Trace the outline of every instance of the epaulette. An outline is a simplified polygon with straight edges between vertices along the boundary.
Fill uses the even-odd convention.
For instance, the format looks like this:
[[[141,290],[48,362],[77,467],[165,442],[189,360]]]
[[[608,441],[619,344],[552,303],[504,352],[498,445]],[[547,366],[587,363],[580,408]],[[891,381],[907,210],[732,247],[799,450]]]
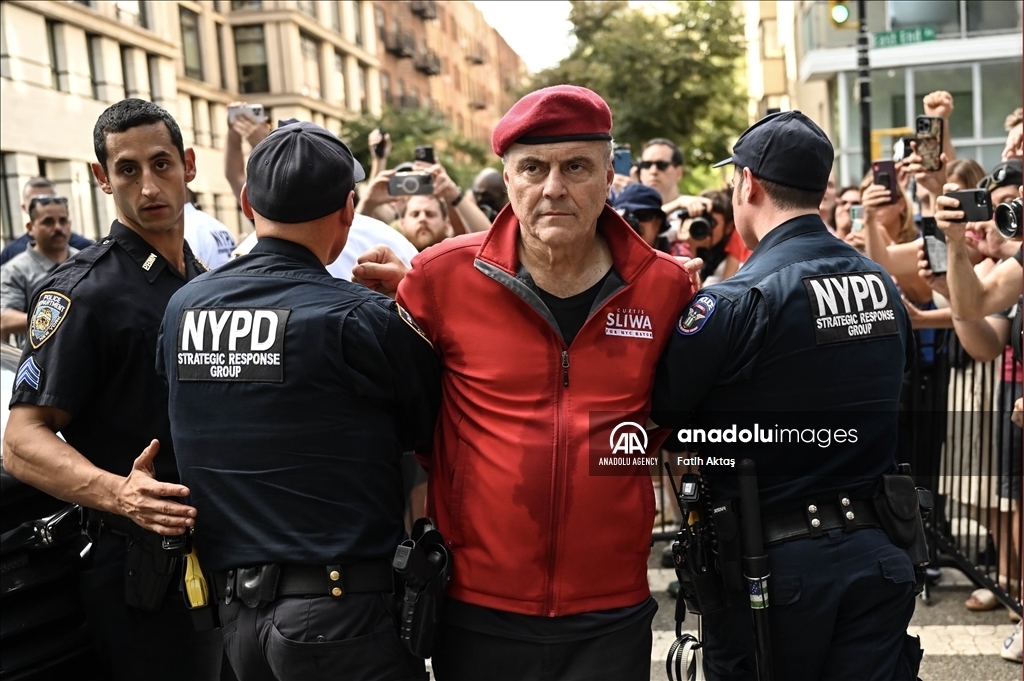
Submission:
[[[63,291],[69,294],[93,267],[97,261],[109,251],[115,240],[109,236],[80,251],[58,267],[50,277],[47,287]]]

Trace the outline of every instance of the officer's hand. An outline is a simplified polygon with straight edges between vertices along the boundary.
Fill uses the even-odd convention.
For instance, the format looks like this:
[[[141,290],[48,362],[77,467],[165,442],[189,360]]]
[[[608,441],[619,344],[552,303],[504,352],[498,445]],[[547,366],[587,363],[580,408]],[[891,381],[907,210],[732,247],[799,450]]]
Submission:
[[[1011,422],[1020,427],[1024,427],[1024,398],[1017,398],[1014,404],[1011,416]]]
[[[120,514],[126,516],[145,529],[164,535],[180,535],[195,523],[196,508],[167,499],[165,497],[184,497],[189,495],[189,489],[182,485],[156,481],[153,461],[159,449],[159,440],[153,440],[150,444],[134,462],[130,473],[116,492],[116,499]]]
[[[675,256],[676,260],[680,262],[688,275],[694,291],[700,290],[702,286],[700,271],[703,266],[704,262],[702,258],[688,258],[684,256]]]
[[[400,283],[409,269],[393,251],[386,246],[378,245],[360,256],[352,273],[354,282],[359,283],[376,292],[395,298]]]
[[[935,203],[936,211],[935,216],[936,224],[944,233],[948,240],[964,240],[967,223],[956,221],[964,219],[964,212],[960,209],[960,204],[957,199],[943,195],[936,196]],[[943,192],[953,192],[959,189],[958,184],[948,183],[943,186]]]

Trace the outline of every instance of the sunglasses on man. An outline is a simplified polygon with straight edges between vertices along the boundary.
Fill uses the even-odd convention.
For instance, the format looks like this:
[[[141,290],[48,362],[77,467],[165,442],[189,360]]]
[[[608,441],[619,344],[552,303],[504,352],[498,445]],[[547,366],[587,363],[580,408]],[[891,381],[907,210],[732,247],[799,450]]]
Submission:
[[[663,172],[669,168],[677,165],[669,161],[640,161],[637,165],[642,170],[649,170],[652,166]]]
[[[45,206],[51,203],[55,203],[66,206],[68,205],[68,198],[60,195],[36,195],[30,200],[29,207],[30,210],[37,205]]]
[[[991,174],[984,177],[978,182],[978,188],[983,189],[994,189],[1001,186],[1007,178],[1010,168],[1008,164],[1002,164]]]

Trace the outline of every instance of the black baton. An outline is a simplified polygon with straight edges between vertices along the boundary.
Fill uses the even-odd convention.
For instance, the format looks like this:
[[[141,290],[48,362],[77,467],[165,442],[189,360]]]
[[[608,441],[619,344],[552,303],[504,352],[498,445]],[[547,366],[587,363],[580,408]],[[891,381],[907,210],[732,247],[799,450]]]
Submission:
[[[774,677],[768,611],[769,604],[768,583],[768,559],[764,549],[757,482],[756,466],[751,459],[743,459],[738,464],[739,486],[742,520],[742,542],[744,575],[748,586],[756,653],[757,677],[759,681],[773,681]]]

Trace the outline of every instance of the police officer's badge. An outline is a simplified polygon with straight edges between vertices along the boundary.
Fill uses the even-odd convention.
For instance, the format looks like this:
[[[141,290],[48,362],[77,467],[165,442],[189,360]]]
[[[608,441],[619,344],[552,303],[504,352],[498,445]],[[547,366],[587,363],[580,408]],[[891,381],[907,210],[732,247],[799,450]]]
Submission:
[[[395,307],[399,317],[433,348],[433,345],[422,330],[415,321],[409,312],[396,303],[395,302]]]
[[[685,336],[693,335],[701,330],[716,308],[717,302],[711,294],[701,293],[678,319],[676,327],[678,332]]]
[[[55,291],[45,291],[40,294],[28,328],[29,339],[32,347],[36,350],[55,333],[67,314],[71,304],[71,300],[63,294]]]

